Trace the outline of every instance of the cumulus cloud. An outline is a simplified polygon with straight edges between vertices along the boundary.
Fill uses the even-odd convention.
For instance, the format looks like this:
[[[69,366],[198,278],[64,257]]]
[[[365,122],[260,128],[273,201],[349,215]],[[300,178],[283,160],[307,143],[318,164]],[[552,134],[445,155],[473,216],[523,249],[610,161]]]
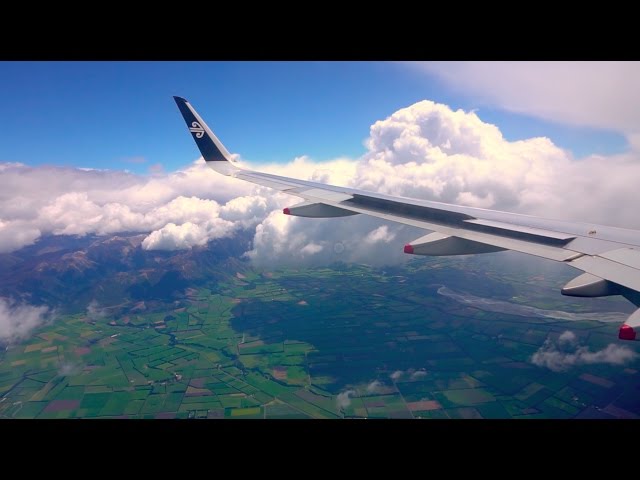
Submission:
[[[390,373],[390,378],[394,381],[396,381],[402,377],[404,373],[404,372],[400,370],[396,370],[398,371],[394,371],[391,375]]]
[[[339,409],[343,409],[348,407],[351,403],[351,398],[356,396],[356,391],[351,389],[345,391],[338,394],[336,398],[337,405]]]
[[[180,225],[169,223],[160,229],[153,232],[143,240],[142,247],[147,250],[179,250],[188,248],[197,245],[204,245],[210,240],[227,236],[233,232],[234,227],[234,223],[218,218],[214,218],[199,225],[190,222],[186,222]]]
[[[220,208],[220,215],[225,219],[240,225],[244,228],[249,228],[261,222],[273,208],[277,206],[276,201],[272,199],[273,195],[269,196],[254,195],[252,196],[245,196],[237,197],[229,201]]]
[[[629,138],[640,133],[640,93],[637,88],[640,78],[640,62],[609,62],[434,62],[414,63],[413,66],[438,77],[457,90],[478,99],[484,103],[516,112],[529,114],[548,120],[576,125],[610,129],[626,133]]]
[[[47,306],[34,306],[23,303],[19,304],[10,300],[0,298],[0,343],[12,343],[27,338],[34,329],[44,323],[52,319],[53,314]]]
[[[368,233],[364,239],[364,243],[374,244],[380,242],[389,244],[387,243],[391,242],[396,236],[395,232],[391,232],[388,225],[383,225]]]
[[[44,234],[64,235],[108,234],[126,231],[133,232],[152,232],[144,248],[175,249],[201,245],[209,240],[229,235],[236,228],[247,228],[260,221],[277,204],[269,197],[255,195],[260,190],[248,183],[218,175],[199,160],[180,171],[169,174],[157,174],[151,177],[140,176],[120,171],[107,171],[44,166],[30,167],[20,164],[2,164],[2,175],[0,179],[0,253],[12,251],[33,243]]]
[[[426,376],[427,374],[428,373],[424,370],[419,370],[412,373],[411,372],[410,379],[413,380],[417,380]]]
[[[255,229],[252,247],[247,256],[257,265],[316,265],[342,261],[382,265],[399,263],[410,258],[402,252],[403,244],[425,233],[412,227],[398,225],[362,215],[330,219],[312,219],[281,215],[281,209],[299,202],[297,198],[214,173],[200,159],[179,172],[144,177],[123,172],[2,164],[0,179],[0,253],[15,250],[47,234],[108,234],[125,231],[148,233],[142,248],[172,250],[204,245],[210,240],[231,236],[240,229]],[[604,157],[597,156],[576,160],[545,137],[509,142],[497,127],[481,120],[476,113],[454,110],[445,105],[426,100],[401,109],[372,125],[365,155],[355,160],[343,159],[319,163],[303,156],[286,164],[254,166],[266,172],[397,195],[574,220],[640,228],[635,206],[640,164],[633,154]]]
[[[571,331],[567,330],[560,335],[559,336],[557,340],[558,344],[561,345],[573,345],[577,343],[577,337],[575,333]]]
[[[565,331],[554,341],[548,338],[538,351],[534,353],[531,359],[532,363],[539,366],[548,368],[553,371],[564,371],[576,366],[600,363],[615,365],[623,365],[636,359],[639,355],[628,347],[612,343],[603,349],[593,352],[586,346],[580,345],[577,336],[572,331]]]

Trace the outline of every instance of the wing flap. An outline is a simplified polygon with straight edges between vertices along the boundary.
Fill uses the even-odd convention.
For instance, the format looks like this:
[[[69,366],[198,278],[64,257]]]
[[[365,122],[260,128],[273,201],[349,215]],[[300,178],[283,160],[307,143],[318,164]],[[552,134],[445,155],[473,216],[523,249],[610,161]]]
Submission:
[[[612,283],[604,279],[588,273],[583,273],[569,282],[562,288],[561,293],[562,295],[579,297],[599,297],[603,296],[616,295],[620,293],[618,288]]]
[[[640,270],[640,251],[630,248],[621,248],[602,253],[599,256],[618,263],[631,267],[635,269]]]
[[[486,229],[484,230],[490,232],[498,232],[519,238],[524,238],[544,243],[563,245],[567,243],[571,240],[575,239],[575,235],[558,232],[508,223],[482,219],[471,219],[464,222]]]
[[[498,235],[472,231],[434,223],[392,213],[386,213],[377,209],[373,209],[360,206],[349,201],[341,202],[332,202],[327,199],[324,203],[343,209],[365,214],[379,218],[428,230],[439,232],[443,234],[508,250],[512,250],[561,262],[567,261],[581,254],[571,250]]]
[[[456,237],[444,235],[440,233],[435,232],[419,238],[404,246],[404,252],[410,254],[434,256],[469,255],[469,254],[490,253],[504,250],[504,249],[485,244]]]
[[[283,210],[284,214],[289,215],[313,218],[330,218],[357,215],[357,213],[322,203],[305,201]]]
[[[341,202],[353,199],[353,196],[348,194],[317,188],[313,188],[315,189],[310,189],[299,191],[299,195],[300,195],[306,198],[314,198],[320,200],[326,200],[334,202]]]

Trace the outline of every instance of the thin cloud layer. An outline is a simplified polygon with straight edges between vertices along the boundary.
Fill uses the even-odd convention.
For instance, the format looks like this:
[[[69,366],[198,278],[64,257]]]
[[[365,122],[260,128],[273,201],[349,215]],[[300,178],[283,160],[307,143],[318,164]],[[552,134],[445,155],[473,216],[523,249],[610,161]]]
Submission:
[[[106,309],[102,308],[95,299],[88,304],[86,313],[88,318],[92,320],[98,320],[107,316],[108,313]]]
[[[338,409],[342,409],[346,408],[351,405],[351,398],[357,395],[357,391],[350,389],[340,393],[336,397],[336,402]]]
[[[405,371],[399,370],[394,371],[393,373],[389,375],[390,379],[394,382],[396,382],[402,379],[404,380],[408,379],[414,381],[424,378],[428,374],[426,370],[423,369],[417,370],[413,368],[409,368],[409,369]]]
[[[412,63],[414,67],[441,78],[448,85],[467,95],[474,96],[484,103],[516,112],[528,114],[556,122],[614,130],[625,133],[632,144],[640,145],[634,138],[640,133],[640,93],[637,88],[640,78],[640,62],[608,62],[428,62]]]
[[[367,395],[368,394],[374,394],[381,393],[383,390],[383,386],[381,382],[377,380],[374,380],[368,384],[366,388]]]
[[[401,245],[425,233],[417,229],[388,223],[362,215],[332,219],[308,219],[282,215],[281,208],[297,203],[299,199],[214,173],[200,159],[179,172],[144,177],[124,172],[0,164],[0,252],[9,252],[36,242],[42,235],[112,234],[125,231],[149,233],[142,244],[145,249],[176,250],[205,244],[212,239],[233,236],[239,229],[256,229],[253,244],[247,255],[257,265],[314,265],[342,261],[383,265],[406,261]],[[640,176],[640,163],[632,154],[576,160],[545,137],[509,142],[496,126],[482,121],[477,115],[426,100],[400,110],[373,125],[366,143],[368,152],[360,158],[319,163],[302,156],[287,164],[254,167],[272,173],[398,195],[573,220],[640,228],[640,221],[635,214],[637,180]]]
[[[19,304],[12,301],[0,298],[0,344],[14,343],[28,337],[35,328],[43,324],[51,319],[53,314],[49,308],[45,306],[34,306],[23,303]]]

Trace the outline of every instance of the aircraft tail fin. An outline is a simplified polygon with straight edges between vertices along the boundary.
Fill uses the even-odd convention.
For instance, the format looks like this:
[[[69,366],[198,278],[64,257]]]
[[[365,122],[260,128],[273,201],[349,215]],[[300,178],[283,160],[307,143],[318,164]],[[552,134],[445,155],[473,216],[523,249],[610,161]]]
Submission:
[[[234,171],[239,170],[239,168],[232,164],[231,154],[228,151],[187,100],[177,96],[173,96],[175,101],[186,123],[189,130],[193,135],[194,140],[202,155],[206,163],[215,170],[226,175],[230,175]]]

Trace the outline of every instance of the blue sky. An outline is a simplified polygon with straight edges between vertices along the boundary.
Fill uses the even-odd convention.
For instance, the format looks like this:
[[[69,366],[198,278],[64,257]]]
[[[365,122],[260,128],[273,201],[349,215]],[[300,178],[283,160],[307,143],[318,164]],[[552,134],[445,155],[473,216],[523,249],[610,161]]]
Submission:
[[[625,136],[615,130],[570,125],[524,114],[511,113],[481,98],[454,88],[444,79],[401,63],[373,62],[1,62],[0,67],[0,162],[19,162],[31,165],[48,164],[95,168],[126,169],[145,174],[151,165],[160,164],[167,171],[179,169],[199,156],[172,99],[172,95],[184,96],[190,101],[229,149],[251,162],[287,162],[296,156],[307,155],[318,161],[343,156],[357,157],[364,152],[363,140],[368,136],[370,124],[420,100],[428,99],[466,110],[475,109],[482,120],[496,124],[509,141],[544,135],[579,158],[592,153],[607,154],[624,152],[628,148]]]

